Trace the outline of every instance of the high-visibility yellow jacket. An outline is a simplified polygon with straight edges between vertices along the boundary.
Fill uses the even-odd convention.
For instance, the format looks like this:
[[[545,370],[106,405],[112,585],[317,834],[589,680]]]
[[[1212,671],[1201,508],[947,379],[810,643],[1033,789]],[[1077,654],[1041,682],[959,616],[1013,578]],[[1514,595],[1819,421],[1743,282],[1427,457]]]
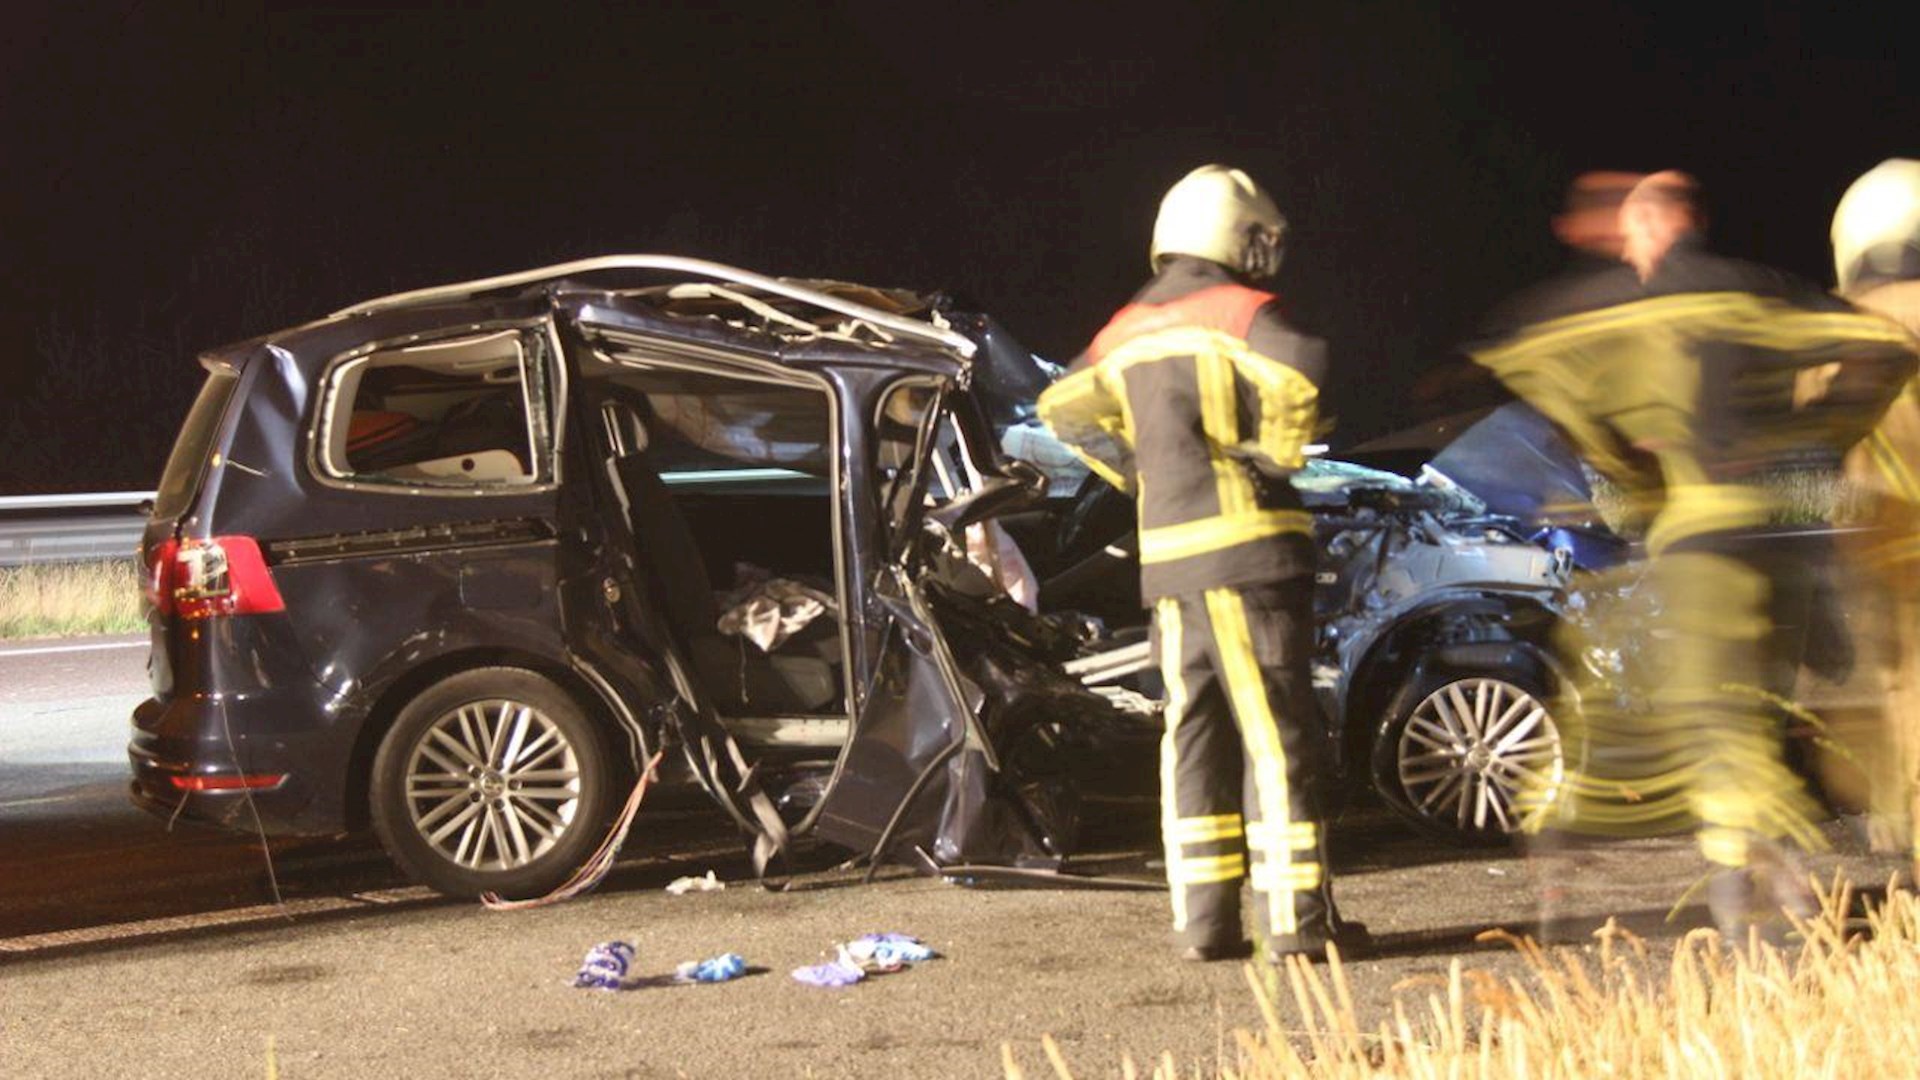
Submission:
[[[1317,379],[1324,368],[1324,343],[1296,333],[1279,317],[1272,295],[1238,284],[1217,264],[1183,257],[1173,259],[1098,335],[1093,344],[1039,400],[1039,417],[1100,476],[1137,497],[1143,599],[1196,594],[1208,589],[1271,583],[1312,571],[1311,519],[1287,477],[1304,463],[1303,449],[1313,435],[1317,414]]]
[[[1899,328],[1773,270],[1713,255],[1692,244],[1677,247],[1646,287],[1623,292],[1612,277],[1592,291],[1596,306],[1567,305],[1473,353],[1512,390],[1560,425],[1591,464],[1643,500],[1649,550],[1655,553],[1692,538],[1747,529],[1767,522],[1775,508],[1755,479],[1766,466],[1821,454],[1836,455],[1865,435],[1915,369],[1914,343]]]
[[[1870,554],[1879,562],[1912,568],[1920,565],[1920,380],[1910,380],[1872,433],[1850,453],[1845,467],[1849,481],[1878,496],[1877,521],[1888,533]],[[1859,306],[1896,322],[1920,343],[1920,279],[1882,285],[1852,298]]]

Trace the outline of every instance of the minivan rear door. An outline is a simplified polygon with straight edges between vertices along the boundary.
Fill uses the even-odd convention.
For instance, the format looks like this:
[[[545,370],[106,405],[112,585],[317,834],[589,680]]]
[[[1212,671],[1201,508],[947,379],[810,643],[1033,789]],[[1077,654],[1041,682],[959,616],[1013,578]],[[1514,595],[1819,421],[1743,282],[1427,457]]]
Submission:
[[[154,693],[164,696],[172,691],[172,673],[164,638],[165,624],[157,591],[166,587],[159,561],[171,557],[171,542],[177,535],[181,520],[192,507],[212,460],[222,452],[231,430],[231,413],[241,379],[241,369],[229,358],[208,357],[201,360],[207,374],[171,449],[158,484],[138,550],[145,586],[146,612],[153,637],[149,666]]]

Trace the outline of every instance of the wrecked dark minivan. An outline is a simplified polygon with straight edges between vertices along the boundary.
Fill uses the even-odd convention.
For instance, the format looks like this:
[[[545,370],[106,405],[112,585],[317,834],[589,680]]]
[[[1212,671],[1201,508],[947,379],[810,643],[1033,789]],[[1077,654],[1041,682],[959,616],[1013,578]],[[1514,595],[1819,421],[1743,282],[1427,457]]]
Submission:
[[[969,865],[1056,869],[1074,850],[1088,798],[1153,798],[1160,701],[1139,600],[1130,503],[1049,446],[1031,407],[1052,372],[989,320],[940,298],[829,282],[792,282],[673,256],[619,256],[390,297],[203,356],[207,377],[163,474],[145,538],[153,694],[133,715],[133,798],[155,812],[279,835],[332,835],[371,827],[410,875],[448,893],[532,897],[575,881],[619,820],[644,764],[667,751],[753,840],[761,866],[801,834],[934,873]],[[1525,773],[1557,775],[1562,751],[1544,703],[1554,679],[1544,642],[1576,570],[1571,552],[1437,473],[1419,481],[1339,462],[1314,461],[1298,479],[1321,545],[1315,682],[1340,773],[1438,836],[1502,837]]]
[[[143,543],[152,631],[151,696],[133,715],[133,797],[153,811],[279,835],[344,833],[370,825],[409,874],[450,894],[540,895],[567,880],[603,842],[643,763],[667,747],[757,841],[762,861],[797,833],[920,864],[1056,862],[1072,848],[1082,781],[1151,795],[1154,717],[1068,675],[1061,666],[1086,649],[1081,621],[1035,615],[999,587],[981,523],[1041,499],[1045,477],[1001,456],[973,379],[977,355],[1007,346],[990,319],[935,314],[918,296],[828,283],[800,284],[672,257],[613,257],[383,299],[204,356],[207,378],[166,467]],[[650,283],[609,289],[609,276]]]

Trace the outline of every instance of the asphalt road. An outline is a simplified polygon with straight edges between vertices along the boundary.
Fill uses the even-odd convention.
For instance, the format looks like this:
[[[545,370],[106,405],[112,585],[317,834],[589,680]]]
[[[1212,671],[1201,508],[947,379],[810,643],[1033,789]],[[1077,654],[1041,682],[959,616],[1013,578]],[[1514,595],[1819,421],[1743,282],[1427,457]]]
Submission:
[[[133,807],[126,796],[128,716],[147,693],[145,635],[0,644],[0,938],[256,903],[271,897],[259,843],[240,836],[187,827],[169,831],[166,822]],[[287,849],[288,857],[354,861],[350,845],[305,845]],[[357,862],[372,861],[363,850]]]
[[[157,919],[185,917],[281,901],[299,902],[364,893],[415,895],[369,837],[274,842],[268,849],[253,837],[185,822],[174,825],[132,805],[127,796],[128,769],[125,751],[131,711],[147,694],[145,635],[0,643],[0,941]],[[703,850],[728,844],[729,834],[716,816],[668,792],[668,812],[651,815],[649,832],[634,839],[626,849],[638,859],[650,851]]]
[[[671,807],[645,814],[621,867],[597,893],[557,907],[503,914],[407,888],[363,842],[276,849],[281,904],[274,905],[258,844],[220,834],[177,832],[127,805],[121,791],[126,710],[143,694],[139,647],[31,654],[0,648],[0,1077],[20,1076],[949,1076],[999,1075],[1002,1042],[1031,1075],[1050,1075],[1038,1040],[1051,1033],[1081,1076],[1113,1075],[1125,1054],[1142,1065],[1167,1053],[1188,1067],[1232,1059],[1231,1030],[1259,1023],[1241,964],[1182,965],[1167,946],[1165,896],[1146,892],[971,888],[894,872],[867,886],[819,851],[787,892],[766,891],[749,880],[736,845],[710,814]],[[1382,1018],[1396,992],[1422,998],[1460,957],[1468,967],[1513,974],[1521,966],[1509,948],[1475,939],[1491,926],[1527,930],[1535,909],[1528,865],[1506,850],[1467,852],[1420,840],[1377,811],[1358,811],[1334,829],[1342,906],[1382,935],[1380,955],[1349,966],[1357,1006],[1371,1021]],[[1700,922],[1698,911],[1668,912],[1702,871],[1686,841],[1617,844],[1594,855],[1573,905],[1594,924],[1613,913],[1660,948]],[[611,938],[635,942],[641,971],[664,975],[679,962],[735,950],[759,970],[736,983],[605,992],[573,989],[569,981],[588,947]],[[842,991],[817,990],[792,981],[790,969],[831,958],[834,943],[881,929],[918,934],[943,958]],[[1151,814],[1105,814],[1090,869],[1141,881],[1156,875]],[[1845,828],[1834,827],[1843,854],[1814,859],[1813,870],[1881,882],[1888,868],[1851,850]],[[661,885],[712,868],[731,885],[724,892],[671,896]]]

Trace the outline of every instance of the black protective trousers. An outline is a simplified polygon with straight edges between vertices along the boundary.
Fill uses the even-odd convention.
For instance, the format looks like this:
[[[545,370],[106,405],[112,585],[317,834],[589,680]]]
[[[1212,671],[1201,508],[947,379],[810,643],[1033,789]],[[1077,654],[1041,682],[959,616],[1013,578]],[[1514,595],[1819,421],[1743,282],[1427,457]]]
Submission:
[[[1162,828],[1175,934],[1181,945],[1220,946],[1242,941],[1241,882],[1251,876],[1256,907],[1255,933],[1285,947],[1298,935],[1325,936],[1333,916],[1316,788],[1322,775],[1324,730],[1311,688],[1312,582],[1303,576],[1255,588],[1226,588],[1157,600],[1154,623],[1155,650],[1167,690],[1166,727],[1161,750]]]

